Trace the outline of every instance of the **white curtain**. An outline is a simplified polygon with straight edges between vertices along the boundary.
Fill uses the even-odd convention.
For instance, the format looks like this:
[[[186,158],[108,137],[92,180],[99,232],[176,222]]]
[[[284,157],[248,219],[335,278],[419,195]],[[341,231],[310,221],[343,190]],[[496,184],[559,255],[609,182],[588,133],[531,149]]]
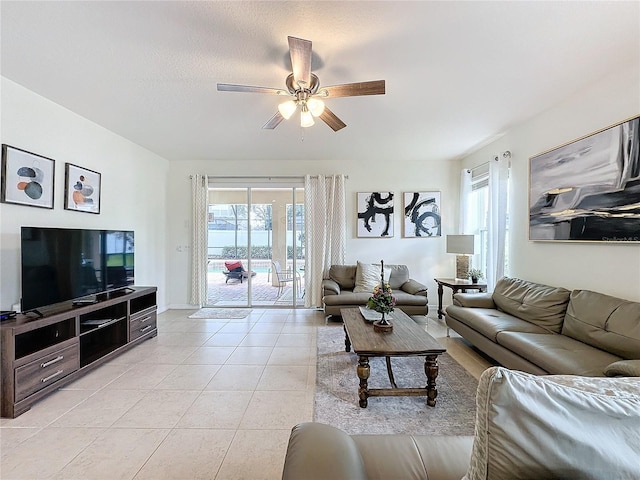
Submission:
[[[507,217],[509,162],[510,155],[506,153],[500,156],[496,156],[490,163],[489,170],[489,194],[488,217],[488,241],[487,264],[487,285],[488,291],[492,291],[497,281],[504,276],[506,227]]]
[[[192,235],[191,258],[191,290],[190,303],[201,307],[206,303],[207,295],[207,267],[208,257],[207,253],[208,233],[208,176],[195,174],[191,176],[192,200]]]
[[[305,207],[306,211],[305,230],[306,263],[305,268],[305,307],[320,307],[322,303],[321,283],[332,264],[344,264],[346,255],[345,175],[321,176],[314,176],[306,175],[305,180]]]
[[[470,215],[470,198],[472,191],[472,171],[466,168],[461,171],[460,186],[460,211],[459,234],[463,235],[466,234],[470,234],[470,221],[469,223]]]

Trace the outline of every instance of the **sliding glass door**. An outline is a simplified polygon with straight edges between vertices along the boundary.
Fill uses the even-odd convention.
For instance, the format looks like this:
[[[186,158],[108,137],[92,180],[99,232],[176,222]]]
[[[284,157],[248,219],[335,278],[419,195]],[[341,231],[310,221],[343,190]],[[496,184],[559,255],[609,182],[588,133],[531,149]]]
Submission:
[[[208,286],[207,305],[217,307],[298,307],[304,305],[304,189],[296,186],[281,186],[275,187],[252,185],[240,187],[235,183],[231,185],[217,183],[211,186],[209,192],[208,259]]]

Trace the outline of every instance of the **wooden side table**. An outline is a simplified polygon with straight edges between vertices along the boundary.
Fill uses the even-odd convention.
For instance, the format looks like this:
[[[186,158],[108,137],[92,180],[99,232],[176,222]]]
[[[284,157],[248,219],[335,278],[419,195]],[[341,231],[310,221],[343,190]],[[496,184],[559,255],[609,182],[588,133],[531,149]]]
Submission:
[[[452,295],[460,291],[465,292],[468,290],[477,290],[481,292],[486,292],[487,287],[486,283],[475,282],[475,283],[469,280],[461,280],[453,278],[436,278],[434,279],[438,286],[438,319],[442,319],[444,314],[443,309],[443,287],[448,287],[452,289]]]

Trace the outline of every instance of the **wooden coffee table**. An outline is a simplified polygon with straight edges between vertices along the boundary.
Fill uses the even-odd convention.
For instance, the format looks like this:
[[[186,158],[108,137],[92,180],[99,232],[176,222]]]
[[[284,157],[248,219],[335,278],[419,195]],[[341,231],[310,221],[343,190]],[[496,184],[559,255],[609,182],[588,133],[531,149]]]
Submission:
[[[367,322],[363,317],[358,308],[341,309],[341,314],[344,322],[345,338],[345,351],[351,351],[351,346],[358,357],[357,375],[360,380],[359,389],[359,406],[366,409],[369,396],[427,396],[427,405],[435,407],[437,394],[436,379],[438,372],[438,355],[447,352],[432,336],[399,309],[395,309],[390,320],[393,325],[393,330],[389,333],[382,333],[374,332],[372,323]],[[425,356],[425,372],[427,379],[427,387],[417,388],[398,388],[393,377],[390,357],[404,357],[407,356]],[[387,371],[392,388],[378,389],[368,389],[368,379],[370,375],[369,357],[386,357]]]

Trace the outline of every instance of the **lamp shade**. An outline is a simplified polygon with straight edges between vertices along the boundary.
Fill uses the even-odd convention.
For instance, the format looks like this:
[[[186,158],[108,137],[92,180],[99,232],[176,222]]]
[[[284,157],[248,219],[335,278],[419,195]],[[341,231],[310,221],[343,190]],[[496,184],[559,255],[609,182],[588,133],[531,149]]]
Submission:
[[[474,255],[474,235],[447,235],[446,240],[446,253]]]
[[[278,105],[278,109],[280,113],[284,118],[288,120],[293,114],[297,108],[297,106],[295,102],[291,100]]]
[[[323,101],[315,98],[311,98],[307,101],[307,105],[309,110],[312,114],[313,116],[317,117],[321,115],[323,113],[325,106]]]
[[[305,128],[313,126],[315,122],[314,121],[311,113],[305,105],[302,106],[301,115],[301,126]]]

